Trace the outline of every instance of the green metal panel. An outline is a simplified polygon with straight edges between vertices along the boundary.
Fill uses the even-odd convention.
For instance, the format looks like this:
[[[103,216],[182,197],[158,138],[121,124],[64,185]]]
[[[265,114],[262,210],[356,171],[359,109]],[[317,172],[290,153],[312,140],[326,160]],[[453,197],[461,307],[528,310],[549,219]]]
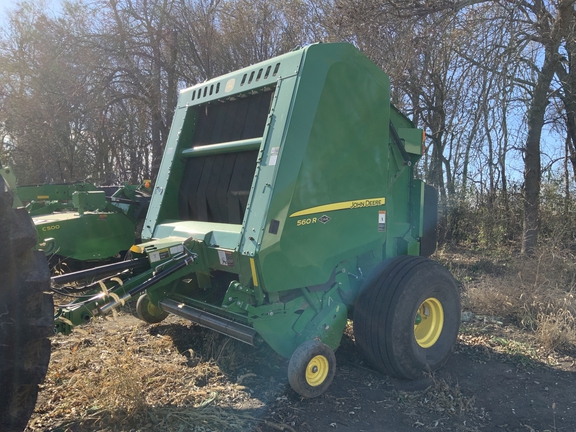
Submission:
[[[98,190],[95,186],[89,183],[78,183],[74,184],[52,184],[34,185],[20,186],[17,188],[19,197],[23,202],[38,201],[67,201],[72,200],[73,193],[77,191],[94,191]]]
[[[33,218],[38,234],[38,247],[48,255],[56,254],[65,258],[70,257],[81,261],[96,260],[102,260],[114,257],[121,251],[128,250],[135,240],[134,229],[134,222],[122,213],[87,212],[80,216],[76,213],[66,212],[51,214]]]
[[[8,187],[13,193],[13,207],[19,207],[23,206],[23,204],[19,197],[17,193],[16,178],[15,174],[10,166],[5,167],[4,168],[0,162],[0,174],[4,179]]]
[[[388,154],[389,82],[386,75],[352,46],[345,44],[311,46],[303,63],[300,80],[277,162],[278,168],[267,224],[274,220],[280,221],[277,235],[264,230],[259,260],[266,290],[278,291],[325,282],[338,262],[382,246],[385,233],[378,231],[378,212],[385,210]]]
[[[92,191],[88,192],[74,192],[72,195],[72,201],[75,208],[78,209],[79,214],[82,215],[86,211],[91,211],[102,210],[106,208],[106,197],[104,191]]]

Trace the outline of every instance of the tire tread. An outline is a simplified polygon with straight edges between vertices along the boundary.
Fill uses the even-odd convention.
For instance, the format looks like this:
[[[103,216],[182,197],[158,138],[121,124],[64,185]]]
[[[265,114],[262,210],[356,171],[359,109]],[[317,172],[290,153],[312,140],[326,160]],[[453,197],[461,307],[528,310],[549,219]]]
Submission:
[[[3,180],[0,176],[0,259],[2,260],[0,294],[0,379],[0,430],[9,432],[23,431],[34,409],[40,384],[46,375],[50,358],[51,345],[48,337],[53,334],[53,298],[48,292],[50,288],[50,276],[47,262],[43,253],[31,251],[37,240],[35,229],[28,214],[25,209],[14,209],[10,208],[12,200],[5,188]]]
[[[358,297],[354,310],[354,332],[357,346],[361,353],[376,370],[398,378],[412,379],[418,376],[415,365],[408,362],[398,353],[399,345],[391,330],[401,311],[400,302],[404,300],[407,286],[413,286],[413,279],[429,272],[440,277],[447,277],[446,281],[453,281],[449,290],[454,290],[456,284],[449,272],[441,265],[425,257],[417,256],[400,256],[383,262],[375,268],[364,284]],[[446,355],[437,365],[443,364],[450,355]],[[456,288],[457,306],[458,312],[460,307],[458,294]],[[448,325],[453,326],[453,316]],[[447,332],[453,332],[452,327]]]

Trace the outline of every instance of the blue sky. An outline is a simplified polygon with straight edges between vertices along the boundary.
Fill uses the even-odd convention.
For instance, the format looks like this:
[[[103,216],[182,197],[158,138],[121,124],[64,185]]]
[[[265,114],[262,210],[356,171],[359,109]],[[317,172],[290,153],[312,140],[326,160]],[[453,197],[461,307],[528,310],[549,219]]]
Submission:
[[[0,24],[5,21],[8,10],[14,9],[19,2],[20,4],[20,0],[0,0]],[[57,11],[59,7],[61,0],[44,0],[45,3],[48,9],[52,11]]]
[[[15,1],[11,0],[0,0],[0,21],[2,22],[5,20],[6,16],[7,10],[13,7],[15,3]]]

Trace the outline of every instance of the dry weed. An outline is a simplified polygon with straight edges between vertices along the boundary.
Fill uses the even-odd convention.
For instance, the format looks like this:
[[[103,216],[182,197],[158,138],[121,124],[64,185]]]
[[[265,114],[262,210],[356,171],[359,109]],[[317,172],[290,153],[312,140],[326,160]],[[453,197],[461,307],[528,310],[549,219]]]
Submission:
[[[131,317],[119,316],[119,321],[95,323],[76,330],[73,335],[55,337],[53,344],[53,356],[35,415],[29,427],[30,431],[53,430],[83,430],[122,431],[132,429],[162,431],[183,430],[182,425],[186,424],[189,431],[206,431],[249,430],[260,420],[252,416],[266,404],[252,395],[250,389],[245,386],[263,379],[247,368],[227,369],[235,374],[230,376],[222,370],[221,364],[241,363],[238,346],[227,349],[231,344],[214,341],[221,336],[202,329],[175,324],[168,328],[193,333],[178,336],[195,338],[205,342],[200,353],[190,348],[182,352],[176,345],[173,337],[160,332],[150,334],[151,328]],[[279,386],[269,386],[271,391],[279,391]],[[236,373],[245,377],[236,381]]]
[[[574,298],[576,291],[576,258],[570,253],[550,248],[542,250],[538,256],[533,258],[519,258],[513,261],[505,274],[494,275],[486,274],[467,284],[463,297],[463,307],[477,313],[510,318],[524,327],[534,331],[538,342],[547,349],[551,350],[570,347],[576,343],[576,302]]]
[[[538,314],[537,321],[536,339],[546,350],[568,349],[576,342],[576,320],[573,313],[565,309],[560,309],[549,314]]]
[[[472,410],[474,406],[475,398],[466,396],[462,393],[458,383],[451,385],[444,379],[437,378],[434,374],[430,374],[433,384],[424,391],[420,401],[421,404],[426,406],[431,410],[437,413],[444,413],[450,415],[462,415]]]
[[[475,396],[467,396],[463,394],[458,383],[454,384],[450,384],[446,379],[438,378],[434,373],[430,373],[428,377],[432,380],[432,384],[424,390],[415,392],[399,391],[397,394],[398,401],[406,405],[409,410],[405,413],[412,418],[414,427],[426,427],[432,429],[436,429],[443,430],[446,420],[451,417],[458,417],[464,421],[455,429],[464,432],[479,432],[478,428],[474,426],[466,426],[467,420],[474,419],[480,421],[486,420],[486,413],[484,408],[477,409],[475,406]],[[414,404],[419,405],[439,416],[439,419],[428,425],[426,421],[414,408]]]

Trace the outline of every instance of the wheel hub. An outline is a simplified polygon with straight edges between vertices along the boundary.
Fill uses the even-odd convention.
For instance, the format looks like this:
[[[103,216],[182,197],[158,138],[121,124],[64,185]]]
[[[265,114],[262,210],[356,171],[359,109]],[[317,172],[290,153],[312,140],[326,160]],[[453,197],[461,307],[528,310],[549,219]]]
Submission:
[[[315,387],[321,385],[325,380],[328,375],[329,369],[329,364],[327,358],[322,355],[317,355],[311,359],[307,366],[306,371],[306,381],[310,386]]]
[[[441,303],[437,298],[430,297],[423,302],[419,307],[414,320],[414,333],[416,341],[421,348],[428,348],[434,345],[437,341],[441,334],[444,322],[444,311]]]
[[[151,316],[158,316],[162,314],[163,311],[150,302],[148,302],[147,309]]]

